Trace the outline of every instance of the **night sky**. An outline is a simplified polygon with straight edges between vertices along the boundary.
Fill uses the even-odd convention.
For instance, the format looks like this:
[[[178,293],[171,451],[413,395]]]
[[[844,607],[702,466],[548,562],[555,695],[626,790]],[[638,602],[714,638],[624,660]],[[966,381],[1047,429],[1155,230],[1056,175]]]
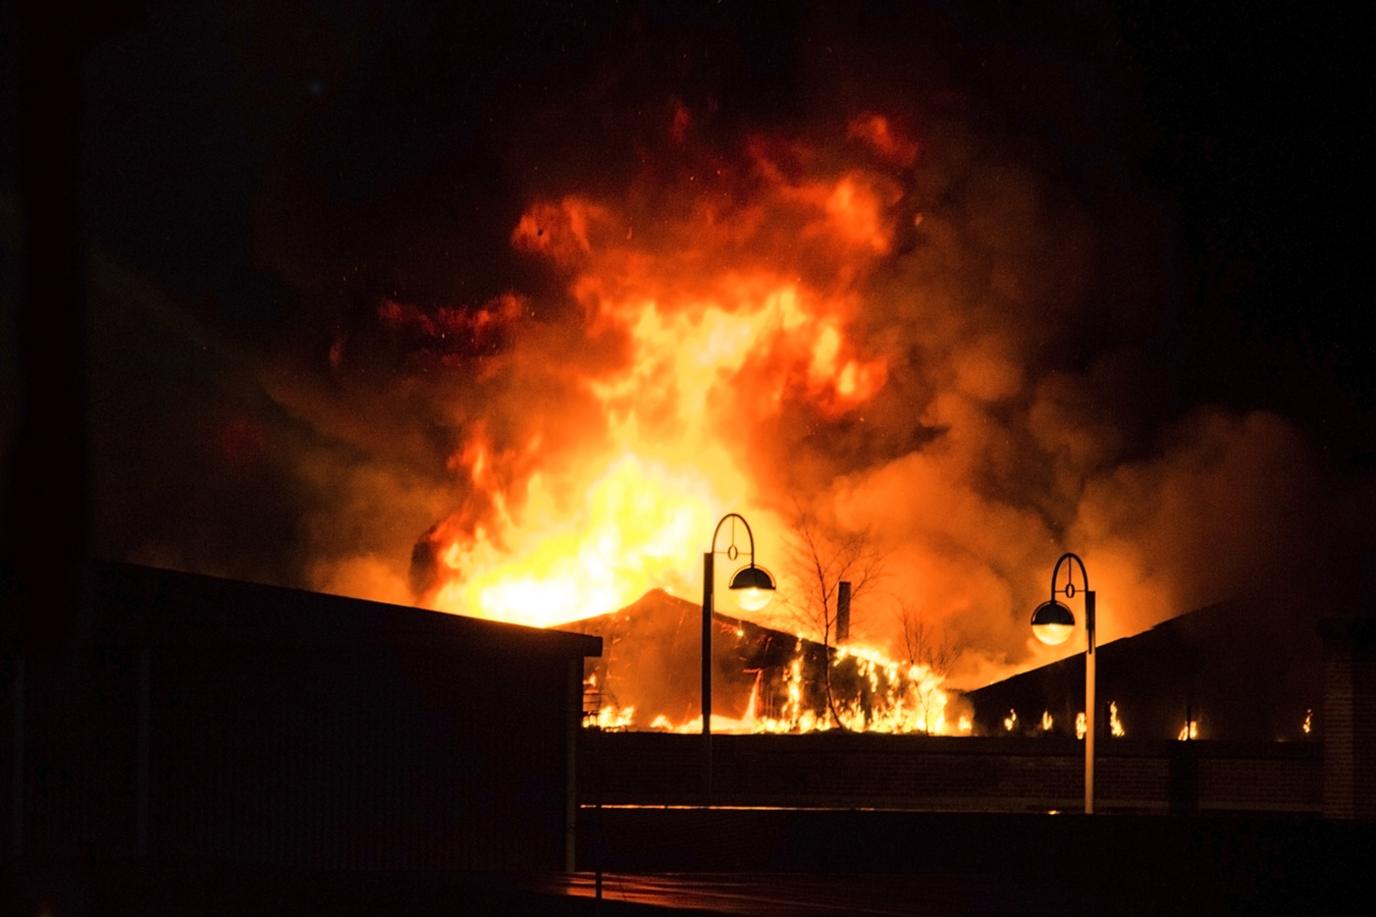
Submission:
[[[1108,353],[1127,375],[1087,396],[1115,418],[1126,458],[1152,456],[1174,424],[1201,406],[1276,412],[1302,432],[1327,493],[1351,505],[1370,502],[1374,422],[1369,337],[1357,330],[1369,304],[1368,260],[1360,249],[1367,83],[1355,24],[1334,8],[1225,2],[1187,9],[1088,1],[1069,4],[925,4],[566,3],[434,5],[141,3],[103,28],[81,57],[75,200],[89,334],[87,419],[94,553],[292,585],[309,584],[312,563],[345,545],[390,550],[446,511],[432,500],[459,431],[419,393],[405,430],[366,426],[407,400],[395,387],[420,370],[405,347],[376,333],[378,303],[387,298],[428,309],[485,302],[513,287],[528,293],[551,322],[567,307],[557,275],[511,248],[511,230],[532,199],[579,191],[614,194],[655,160],[676,105],[694,112],[703,146],[729,150],[754,133],[802,134],[871,110],[901,115],[925,143],[951,136],[928,126],[961,124],[1085,217],[1105,239],[1094,276],[1075,279],[1060,344],[1039,350],[1039,368],[1091,376]],[[13,136],[3,144],[4,273],[18,278],[29,207]],[[322,511],[353,499],[356,468],[412,482],[370,527],[370,506],[339,515]],[[7,451],[22,414],[46,410],[32,390],[4,403]],[[344,372],[331,372],[331,345],[361,339]],[[44,89],[21,97],[6,89],[5,109],[45,104]],[[3,295],[13,304],[21,286],[7,278]],[[384,406],[369,392],[393,391]]]

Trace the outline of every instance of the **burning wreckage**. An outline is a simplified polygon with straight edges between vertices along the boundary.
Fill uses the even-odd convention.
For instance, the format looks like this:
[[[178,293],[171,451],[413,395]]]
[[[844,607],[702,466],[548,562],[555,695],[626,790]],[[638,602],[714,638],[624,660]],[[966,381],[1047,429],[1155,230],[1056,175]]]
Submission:
[[[936,734],[969,733],[970,717],[954,713],[959,700],[942,685],[942,677],[923,664],[895,661],[879,651],[847,644],[833,646],[717,612],[713,616],[713,705],[712,732],[799,733],[841,728],[857,731]],[[603,657],[586,661],[585,700],[587,723],[609,730],[700,732],[701,606],[654,589],[632,604],[614,613],[572,622],[563,629],[603,637]]]

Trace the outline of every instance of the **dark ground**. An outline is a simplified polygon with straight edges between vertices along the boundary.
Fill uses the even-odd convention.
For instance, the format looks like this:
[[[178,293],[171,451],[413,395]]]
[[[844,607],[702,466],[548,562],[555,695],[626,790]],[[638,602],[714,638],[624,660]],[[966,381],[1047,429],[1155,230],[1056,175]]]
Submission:
[[[72,917],[99,914],[442,914],[523,915],[693,913],[776,915],[1182,914],[1367,913],[1371,905],[1360,897],[1376,825],[1305,818],[1251,817],[1017,816],[855,811],[645,809],[603,811],[600,839],[587,810],[578,874],[532,876],[420,872],[326,872],[225,864],[107,862],[76,864],[10,863],[4,873],[3,913]],[[594,899],[597,859],[604,868],[601,903]]]

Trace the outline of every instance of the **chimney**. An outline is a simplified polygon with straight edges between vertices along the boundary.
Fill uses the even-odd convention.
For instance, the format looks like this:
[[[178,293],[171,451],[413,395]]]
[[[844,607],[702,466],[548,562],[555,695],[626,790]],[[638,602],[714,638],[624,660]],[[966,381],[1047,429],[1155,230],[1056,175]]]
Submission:
[[[849,636],[850,612],[852,585],[850,581],[841,581],[838,588],[836,615],[836,643],[839,644],[848,640]]]

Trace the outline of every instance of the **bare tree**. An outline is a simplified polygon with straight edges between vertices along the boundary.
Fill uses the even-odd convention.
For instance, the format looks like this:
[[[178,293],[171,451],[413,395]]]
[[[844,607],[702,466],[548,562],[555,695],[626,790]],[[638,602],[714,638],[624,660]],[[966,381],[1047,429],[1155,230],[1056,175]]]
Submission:
[[[921,665],[938,674],[945,675],[954,657],[954,650],[946,635],[938,637],[936,633],[908,602],[900,601],[897,613],[899,620],[906,663]]]
[[[830,639],[836,624],[836,597],[841,581],[848,580],[852,585],[852,601],[883,576],[884,553],[876,548],[868,529],[846,533],[824,525],[795,499],[792,526],[791,560],[801,583],[808,584],[805,593],[794,606],[795,618],[820,633],[824,654],[824,684],[828,711],[836,725],[844,725],[836,709],[832,688]]]
[[[948,637],[938,635],[908,602],[900,601],[898,613],[904,652],[907,664],[921,666],[938,676],[944,677],[947,672],[955,654]],[[933,698],[931,692],[918,689],[915,699],[923,713],[924,728],[929,729]]]

